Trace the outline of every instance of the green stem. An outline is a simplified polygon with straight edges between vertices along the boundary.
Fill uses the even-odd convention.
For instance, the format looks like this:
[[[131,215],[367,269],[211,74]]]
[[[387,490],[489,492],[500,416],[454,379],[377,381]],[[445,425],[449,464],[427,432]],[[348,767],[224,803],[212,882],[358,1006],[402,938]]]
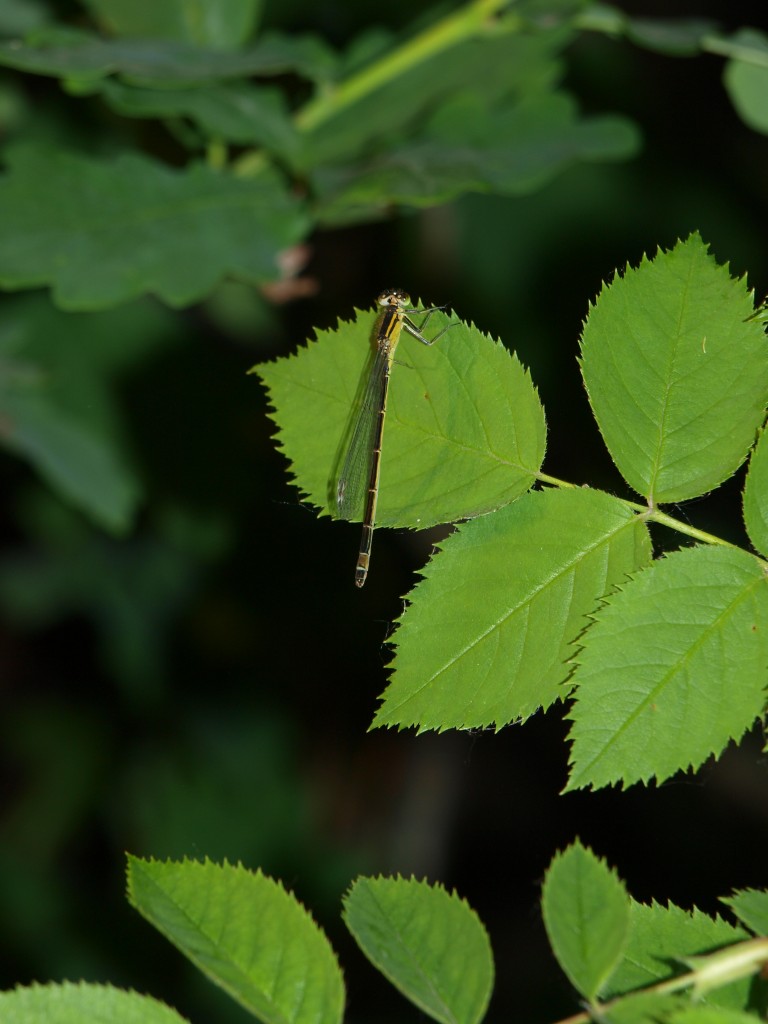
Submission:
[[[301,132],[308,132],[317,128],[338,113],[415,66],[449,49],[461,41],[497,29],[493,19],[508,5],[508,0],[471,0],[465,6],[430,26],[404,44],[349,78],[335,85],[330,85],[295,114],[294,125]],[[258,173],[265,167],[264,155],[256,151],[245,153],[236,163],[233,169],[238,176],[249,177]],[[516,31],[524,22],[506,13],[503,24],[504,32]]]
[[[694,527],[671,516],[652,506],[647,506],[624,499],[618,499],[622,504],[638,513],[649,522],[653,522],[663,525],[703,543],[738,548],[738,546],[722,538]],[[579,486],[574,484],[543,473],[537,473],[536,478],[539,482],[560,488],[573,488]]]
[[[296,127],[301,131],[313,130],[331,117],[393,79],[397,78],[414,66],[431,58],[461,41],[488,30],[492,23],[492,19],[506,4],[508,0],[472,0],[462,8],[430,26],[421,33],[350,78],[313,99],[298,112],[295,119]],[[519,18],[512,27],[508,17],[504,22],[507,30],[520,24]]]

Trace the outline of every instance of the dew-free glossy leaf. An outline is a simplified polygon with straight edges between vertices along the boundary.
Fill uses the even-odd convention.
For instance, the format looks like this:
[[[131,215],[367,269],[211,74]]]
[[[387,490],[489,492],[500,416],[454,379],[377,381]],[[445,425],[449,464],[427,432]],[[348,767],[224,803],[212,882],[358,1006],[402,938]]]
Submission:
[[[721,902],[730,907],[735,916],[740,920],[753,932],[759,936],[768,936],[768,890],[745,889],[736,892],[730,897],[721,898]]]
[[[628,938],[630,921],[630,900],[623,883],[605,863],[577,841],[554,858],[546,874],[542,894],[542,910],[550,945],[561,967],[579,993],[592,1003],[597,998],[620,960]]]
[[[82,1024],[86,1022],[110,1022],[114,1024],[185,1024],[186,1019],[169,1007],[148,996],[103,985],[65,982],[61,984],[34,985],[0,993],[0,1020],[5,1024]]]
[[[745,282],[731,279],[726,267],[718,267],[697,235],[693,235],[669,252],[660,252],[605,286],[587,318],[582,337],[582,372],[592,408],[611,456],[629,485],[654,503],[677,501],[703,494],[730,476],[743,461],[762,422],[768,394],[768,346],[760,323],[744,322],[753,310]]]
[[[669,1024],[759,1024],[760,1017],[751,1013],[734,1010],[728,1010],[720,1007],[700,1006],[688,1006],[673,1013],[669,1018]]]
[[[7,289],[50,285],[60,306],[70,309],[90,310],[109,307],[150,291],[172,306],[183,306],[203,297],[227,274],[237,274],[251,280],[270,280],[278,277],[277,252],[299,240],[306,220],[277,177],[267,173],[251,180],[239,180],[200,164],[178,172],[137,155],[125,155],[110,162],[34,149],[19,149],[13,153],[8,173],[0,180],[0,284]]]
[[[743,506],[744,520],[750,539],[756,550],[768,557],[768,431],[764,428],[760,433],[757,443],[752,453],[743,493]]]
[[[227,864],[146,861],[130,857],[128,867],[128,893],[131,904],[215,983],[266,1024],[337,1024],[342,1018],[344,1002],[342,974],[328,940],[301,904],[277,882],[260,873]]]
[[[403,332],[392,373],[385,425],[377,525],[421,528],[491,511],[514,499],[530,487],[544,456],[545,430],[543,411],[527,372],[513,355],[474,327],[459,322],[429,348]],[[293,356],[254,368],[266,386],[279,429],[278,442],[289,460],[296,484],[314,505],[325,511],[334,506],[337,479],[371,355],[374,314],[369,311],[333,330],[317,332],[317,340]],[[431,338],[456,317],[435,313],[425,333]]]
[[[647,528],[628,508],[607,494],[586,489],[531,492],[495,514],[461,525],[445,542],[424,571],[424,580],[415,588],[393,638],[396,648],[393,676],[373,725],[417,726],[420,730],[501,726],[551,704],[561,695],[561,685],[571,671],[568,661],[574,650],[572,645],[604,594],[651,558]]]
[[[738,549],[702,546],[676,551],[652,565],[606,601],[582,639],[573,681],[577,695],[571,712],[572,770],[567,789],[666,779],[678,770],[700,766],[709,755],[719,755],[729,741],[739,739],[763,710],[768,679],[768,580],[758,559]]]
[[[718,917],[711,917],[696,909],[690,911],[684,910],[671,903],[665,907],[657,903],[641,904],[633,900],[631,904],[631,923],[628,942],[621,962],[611,978],[603,997],[607,998],[644,988],[686,972],[685,959],[742,941],[751,937],[742,929],[736,928]],[[742,979],[707,995],[708,1001],[727,1007],[744,1007],[749,995],[750,979]]]
[[[441,1024],[476,1024],[483,1018],[490,998],[494,976],[492,953],[486,931],[478,917],[465,901],[441,887],[414,879],[390,878],[359,878],[345,897],[344,920],[359,945],[370,961],[417,1007]]]

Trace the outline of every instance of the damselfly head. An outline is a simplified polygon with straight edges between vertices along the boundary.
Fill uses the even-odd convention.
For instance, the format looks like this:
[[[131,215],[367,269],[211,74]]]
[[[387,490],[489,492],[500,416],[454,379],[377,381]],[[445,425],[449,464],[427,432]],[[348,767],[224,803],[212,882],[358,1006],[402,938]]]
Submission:
[[[410,297],[406,292],[400,289],[387,289],[378,296],[377,303],[380,307],[397,307],[404,308],[410,306]]]

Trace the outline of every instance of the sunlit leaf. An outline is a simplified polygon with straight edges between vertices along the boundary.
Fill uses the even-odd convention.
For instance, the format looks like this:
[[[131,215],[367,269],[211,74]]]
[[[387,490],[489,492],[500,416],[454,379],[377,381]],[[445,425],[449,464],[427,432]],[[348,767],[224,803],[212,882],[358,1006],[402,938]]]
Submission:
[[[336,958],[324,934],[299,902],[279,884],[261,873],[226,864],[148,861],[130,857],[128,869],[129,898],[133,905],[204,973],[265,1024],[333,1024],[341,1020],[344,1003],[343,981]]]
[[[743,461],[762,422],[768,394],[768,346],[760,323],[744,321],[753,310],[745,281],[732,280],[726,267],[718,267],[697,234],[627,272],[602,290],[585,323],[582,340],[582,372],[592,408],[606,444],[622,475],[634,489],[654,503],[677,501],[702,494],[726,480]]]
[[[574,640],[585,627],[601,596],[650,559],[650,544],[645,524],[621,503],[606,494],[585,489],[532,492],[497,513],[460,526],[445,542],[424,571],[425,578],[414,590],[393,639],[397,648],[392,677],[373,725],[418,726],[419,730],[499,726],[527,717],[556,700],[569,673]]]
[[[0,1018],[4,1024],[82,1024],[86,1021],[108,1021],[121,1024],[185,1024],[185,1019],[174,1010],[151,997],[102,985],[81,983],[75,984],[65,982],[59,985],[36,985],[0,993]]]
[[[768,677],[768,580],[758,559],[738,549],[702,546],[677,551],[656,562],[608,599],[583,637],[574,678],[576,699],[571,712],[572,772],[567,789],[668,778],[678,770],[700,766],[709,755],[719,755],[729,741],[739,739],[763,710]]]
[[[542,894],[542,910],[549,940],[559,964],[579,993],[592,1003],[597,998],[620,960],[628,938],[630,923],[630,900],[623,883],[605,863],[577,841],[554,858],[546,874]]]
[[[377,521],[380,526],[424,527],[484,513],[508,503],[531,486],[544,456],[545,430],[543,411],[527,372],[505,348],[472,326],[457,322],[433,346],[425,346],[404,332],[397,351],[387,407]],[[333,330],[317,332],[317,339],[296,355],[254,368],[266,385],[279,429],[278,442],[289,460],[296,484],[312,503],[326,512],[335,505],[336,482],[370,361],[375,314],[369,311]],[[435,313],[426,332],[432,337],[456,317]]]
[[[743,494],[743,505],[744,519],[750,539],[756,549],[768,557],[768,430],[763,429],[751,457]]]
[[[345,897],[344,918],[347,926],[368,958],[403,994],[425,1013],[442,1024],[478,1024],[485,1014],[493,985],[493,960],[487,933],[475,912],[454,893],[415,879],[389,878],[359,878]]]

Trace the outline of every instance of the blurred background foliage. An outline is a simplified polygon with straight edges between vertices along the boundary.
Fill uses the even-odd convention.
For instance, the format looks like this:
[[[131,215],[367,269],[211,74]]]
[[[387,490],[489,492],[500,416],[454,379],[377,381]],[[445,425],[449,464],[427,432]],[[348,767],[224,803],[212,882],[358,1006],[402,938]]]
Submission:
[[[340,953],[350,993],[349,1019],[383,1020],[400,1011],[398,998],[362,960],[339,922],[340,895],[358,871],[428,875],[460,890],[489,926],[499,977],[491,1015],[544,1022],[573,1011],[571,995],[547,951],[536,899],[551,855],[576,835],[619,868],[633,895],[716,911],[716,897],[738,886],[766,886],[765,761],[756,735],[699,774],[653,790],[557,795],[566,778],[565,727],[556,712],[495,734],[365,734],[385,679],[387,636],[417,571],[440,534],[377,533],[374,569],[363,593],[351,585],[358,529],[318,519],[289,486],[251,364],[284,354],[391,285],[456,310],[516,350],[539,389],[549,418],[548,473],[624,493],[588,413],[576,362],[579,332],[590,301],[613,271],[697,229],[719,258],[763,293],[768,289],[768,141],[737,115],[722,82],[724,60],[711,52],[659,52],[603,31],[577,31],[552,52],[544,77],[566,89],[585,117],[614,116],[625,141],[593,162],[568,161],[526,184],[450,192],[451,164],[418,196],[376,203],[406,142],[393,123],[373,165],[334,162],[361,122],[314,128],[316,203],[300,246],[283,253],[283,281],[262,287],[231,276],[197,302],[175,311],[148,295],[116,303],[63,303],[37,280],[0,271],[4,284],[28,289],[0,295],[0,422],[3,426],[0,576],[0,921],[2,988],[37,979],[107,980],[164,998],[196,1022],[245,1019],[134,914],[123,901],[124,850],[140,855],[230,859],[278,876],[312,909]],[[156,36],[227,53],[268,31],[302,41],[301,67],[273,79],[291,109],[301,108],[336,50],[347,74],[459,8],[446,2],[415,13],[408,3],[217,0],[194,5],[98,0],[0,0],[0,36],[40,40],[55,30],[141,40],[151,11]],[[10,166],[29,141],[93,157],[133,150],[178,167],[221,113],[166,116],[156,95],[142,97],[155,113],[139,117],[124,80],[26,73],[6,45],[0,77],[0,139]],[[746,25],[767,30],[765,11],[704,0],[621,1],[622,12],[635,18],[714,20],[725,35]],[[271,144],[298,197],[306,165],[273,97],[257,138],[234,139],[231,145]],[[460,111],[477,79],[511,73],[480,64],[447,66],[448,118],[422,145],[445,145],[454,116],[469,124],[482,110]],[[684,510],[698,526],[742,542],[738,480]],[[6,201],[0,249],[51,246],[21,188],[20,227]],[[525,4],[531,16],[585,10],[582,3]],[[215,165],[222,152],[210,141],[201,149]],[[180,261],[197,257],[191,239]],[[434,67],[418,88],[431,89]]]

